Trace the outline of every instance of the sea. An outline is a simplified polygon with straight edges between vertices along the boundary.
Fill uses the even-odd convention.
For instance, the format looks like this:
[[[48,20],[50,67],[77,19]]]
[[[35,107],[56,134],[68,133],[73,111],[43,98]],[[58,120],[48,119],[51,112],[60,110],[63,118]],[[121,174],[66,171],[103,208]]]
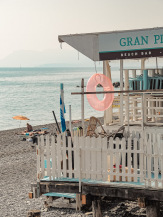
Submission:
[[[27,121],[24,120],[21,121],[13,119],[14,116],[21,115],[25,116],[30,119],[28,122],[33,126],[42,125],[52,123],[56,123],[52,112],[53,110],[59,123],[60,121],[60,84],[63,83],[64,89],[64,100],[66,112],[65,115],[65,119],[69,121],[69,105],[71,105],[71,116],[72,120],[76,120],[81,119],[81,95],[72,95],[71,92],[80,92],[81,79],[84,78],[85,90],[88,81],[91,76],[96,73],[102,73],[102,68],[85,67],[81,68],[73,67],[44,68],[43,68],[0,68],[0,131],[5,130],[18,128],[26,126]],[[104,113],[94,110],[89,104],[85,94],[84,107],[84,114],[85,120],[91,116],[102,117]],[[119,72],[116,67],[112,69],[112,82],[119,81]]]

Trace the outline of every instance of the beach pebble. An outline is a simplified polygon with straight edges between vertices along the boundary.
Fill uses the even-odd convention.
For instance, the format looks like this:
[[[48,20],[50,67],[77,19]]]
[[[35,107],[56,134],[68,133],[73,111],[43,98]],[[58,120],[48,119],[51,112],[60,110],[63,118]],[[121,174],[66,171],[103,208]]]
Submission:
[[[75,217],[84,217],[86,212],[90,212],[90,210],[84,210],[80,212],[77,212],[73,209],[62,209],[52,208],[48,209],[44,207],[44,202],[45,198],[43,195],[39,198],[29,199],[28,194],[31,190],[31,183],[36,183],[37,179],[36,174],[36,152],[32,149],[30,144],[25,141],[21,141],[19,136],[14,134],[19,131],[17,130],[12,130],[0,131],[0,165],[1,169],[0,188],[0,217],[26,217],[29,210],[41,210],[41,217],[52,217],[56,216]],[[103,216],[109,217],[136,216],[145,216],[145,209],[139,209],[136,202],[122,202],[114,200],[112,201],[102,202],[102,208]],[[47,127],[49,132],[54,133],[54,129],[56,128],[55,124],[48,124],[50,125],[38,126],[34,128],[39,129],[43,127]],[[72,125],[76,127],[80,125],[79,122]],[[24,131],[23,127],[20,131]],[[89,217],[93,217],[90,213]],[[90,123],[87,120],[86,124]]]

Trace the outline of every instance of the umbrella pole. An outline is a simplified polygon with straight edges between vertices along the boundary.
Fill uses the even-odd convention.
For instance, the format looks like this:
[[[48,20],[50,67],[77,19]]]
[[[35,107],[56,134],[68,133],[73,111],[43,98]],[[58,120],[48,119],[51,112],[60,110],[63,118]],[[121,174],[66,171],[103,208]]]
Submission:
[[[55,115],[54,111],[52,111],[54,117],[58,130],[59,133],[61,133],[61,131],[58,124],[57,119]]]

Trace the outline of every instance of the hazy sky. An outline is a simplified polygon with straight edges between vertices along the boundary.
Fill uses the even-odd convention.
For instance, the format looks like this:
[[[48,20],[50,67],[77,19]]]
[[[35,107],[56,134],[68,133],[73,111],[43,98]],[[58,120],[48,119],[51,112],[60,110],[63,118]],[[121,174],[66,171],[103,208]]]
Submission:
[[[54,50],[61,49],[58,40],[58,35],[93,32],[100,32],[105,31],[147,28],[159,27],[163,26],[162,22],[163,20],[163,0],[0,0],[0,60],[2,60],[14,52],[22,50],[46,52],[46,50]],[[63,44],[63,53],[65,48],[67,50],[72,50],[70,47]]]

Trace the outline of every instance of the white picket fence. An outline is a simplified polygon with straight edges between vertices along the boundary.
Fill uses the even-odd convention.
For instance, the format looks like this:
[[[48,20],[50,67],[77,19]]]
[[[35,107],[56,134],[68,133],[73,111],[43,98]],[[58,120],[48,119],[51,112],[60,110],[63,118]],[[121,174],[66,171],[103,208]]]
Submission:
[[[144,153],[144,159],[145,177],[145,185],[147,186],[151,186],[157,188],[163,188],[163,128],[149,128],[145,133],[144,138],[145,136]]]
[[[129,119],[129,123],[134,125],[136,124],[140,124],[143,122],[142,121],[147,125],[163,126],[163,94],[161,93],[156,95],[148,94],[137,94],[139,95],[130,94],[128,97],[125,93],[123,96],[123,120],[124,124],[127,124]],[[120,107],[117,108],[113,110],[113,115],[116,116],[116,114],[120,120]],[[120,97],[118,98],[117,96],[116,100],[120,99]],[[115,121],[118,122],[118,120]]]
[[[144,133],[132,133],[129,138],[116,138],[116,139],[104,137],[93,138],[87,137],[65,137],[60,135],[56,138],[52,135],[42,136],[38,138],[37,153],[37,175],[38,181],[46,176],[48,176],[50,180],[54,180],[57,178],[69,178],[71,179],[76,178],[80,181],[83,179],[95,181],[125,182],[144,183],[146,187],[163,188],[163,131],[154,132],[156,131],[145,130]]]

